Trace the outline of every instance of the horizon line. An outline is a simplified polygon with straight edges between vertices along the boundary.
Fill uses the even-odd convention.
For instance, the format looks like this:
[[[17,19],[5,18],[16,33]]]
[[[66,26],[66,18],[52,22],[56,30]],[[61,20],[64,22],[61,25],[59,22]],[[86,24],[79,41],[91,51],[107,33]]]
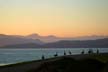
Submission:
[[[9,35],[22,36],[27,36],[31,35],[44,36],[50,36],[55,37],[68,38],[72,38],[76,37],[74,38],[81,37],[94,37],[92,36],[97,37],[102,37],[100,36],[105,37],[107,37],[108,35],[87,35],[75,36],[72,37],[72,36],[67,37],[66,35],[65,37],[63,36],[64,37],[53,35],[55,34],[43,35],[42,35],[38,33],[32,33],[24,35],[20,34],[10,34],[0,33],[0,35]]]

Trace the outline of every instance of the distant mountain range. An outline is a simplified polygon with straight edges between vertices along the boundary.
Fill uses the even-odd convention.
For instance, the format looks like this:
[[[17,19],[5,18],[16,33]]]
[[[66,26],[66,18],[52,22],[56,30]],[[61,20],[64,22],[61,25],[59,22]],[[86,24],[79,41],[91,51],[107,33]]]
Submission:
[[[54,36],[54,35],[45,36],[41,36],[37,34],[31,34],[24,37],[32,39],[38,39],[46,43],[55,42],[61,40],[62,38]]]
[[[43,47],[48,48],[54,48],[52,47],[57,48],[108,48],[108,38],[104,38],[104,39],[90,40],[81,40],[83,41],[77,40],[72,41],[64,40],[52,43],[48,43],[44,45],[43,46]]]
[[[108,36],[98,36],[96,35],[88,36],[74,37],[57,37],[53,35],[45,36],[41,36],[37,34],[31,34],[27,36],[24,37],[32,39],[38,39],[45,43],[56,42],[56,41],[65,40],[94,40],[99,39],[108,38]]]
[[[108,47],[108,37],[106,36],[87,36],[83,37],[71,38],[65,38],[57,37],[52,35],[48,36],[41,36],[37,34],[33,34],[25,36],[15,35],[8,35],[0,34],[0,47],[7,48],[75,48],[92,47],[90,48],[95,47],[99,47],[97,48],[101,47],[99,48],[103,47],[102,48]]]
[[[14,36],[8,35],[0,34],[0,46],[13,45],[18,44],[31,43],[39,44],[43,44],[43,42],[38,39],[30,39],[25,37],[19,36]]]

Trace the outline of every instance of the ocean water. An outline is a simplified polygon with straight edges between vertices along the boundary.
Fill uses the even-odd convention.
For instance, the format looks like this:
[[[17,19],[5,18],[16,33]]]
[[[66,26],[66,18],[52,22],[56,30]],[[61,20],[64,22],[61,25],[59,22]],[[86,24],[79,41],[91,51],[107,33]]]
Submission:
[[[46,49],[40,48],[38,49],[28,48],[26,49],[0,49],[0,65],[14,64],[15,63],[29,61],[36,60],[40,60],[43,54],[45,57],[45,58],[49,58],[54,57],[54,54],[58,53],[59,56],[62,56],[64,54],[64,50],[68,56],[69,54],[69,52],[70,50],[73,55],[77,54],[81,54],[81,51],[84,50],[86,54],[88,52],[89,48],[56,48]],[[98,49],[101,53],[105,53],[108,52],[108,48],[92,48],[95,53],[97,50]]]

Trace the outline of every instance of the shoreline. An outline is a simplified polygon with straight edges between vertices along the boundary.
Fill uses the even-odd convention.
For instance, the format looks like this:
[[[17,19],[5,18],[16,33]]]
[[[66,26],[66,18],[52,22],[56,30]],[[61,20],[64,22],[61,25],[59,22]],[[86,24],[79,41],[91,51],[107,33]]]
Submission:
[[[98,59],[98,60],[103,62],[104,63],[108,62],[107,56],[108,58],[108,53],[102,53],[100,54],[83,54],[73,55],[59,56],[58,57],[50,58],[43,60],[37,60],[24,62],[13,64],[8,65],[4,66],[0,66],[0,72],[9,72],[7,71],[12,72],[26,72],[32,69],[36,69],[42,65],[43,64],[49,62],[54,62],[60,60],[65,57],[73,58],[73,59],[77,60],[89,58]]]
[[[57,62],[55,61],[62,60],[60,59],[67,57],[65,58],[69,57],[67,58],[72,58],[76,60],[86,59],[87,58],[91,58],[99,60],[100,62],[107,63],[108,61],[108,53],[102,53],[98,54],[84,54],[72,55],[60,56],[46,59],[42,60],[36,60],[32,61],[22,62],[14,64],[7,65],[3,66],[0,66],[0,72],[27,72],[32,69],[36,69],[42,65],[43,64],[49,62]]]

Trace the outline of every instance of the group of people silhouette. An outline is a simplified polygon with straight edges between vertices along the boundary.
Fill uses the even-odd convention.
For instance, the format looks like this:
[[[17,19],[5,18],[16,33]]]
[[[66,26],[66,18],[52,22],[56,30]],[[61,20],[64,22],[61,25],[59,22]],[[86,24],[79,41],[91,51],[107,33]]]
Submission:
[[[70,51],[68,51],[68,54],[67,54],[65,50],[64,53],[64,57],[65,55],[72,55],[72,52]],[[94,53],[92,49],[89,49],[88,52],[88,54],[93,54]],[[52,56],[57,57],[58,55],[58,53],[57,52]],[[81,54],[86,54],[84,50],[82,50]],[[42,60],[46,59],[45,58],[44,54],[43,56],[42,54]],[[99,54],[99,49],[97,49],[96,54]]]
[[[58,55],[58,53],[57,52],[52,56],[57,57]],[[45,58],[44,54],[43,56],[42,54],[42,60],[46,59]],[[66,51],[64,51],[64,56],[67,55]],[[73,54],[70,52],[72,51],[67,52],[69,53],[69,55]]]
[[[92,49],[89,49],[88,52],[88,54],[93,54],[94,53]],[[81,54],[85,54],[85,52],[86,51],[82,50]],[[99,49],[97,49],[96,54],[99,54]]]
[[[54,57],[57,57],[58,55],[57,51],[55,55],[54,53]],[[64,50],[64,55],[68,55],[67,54]],[[67,52],[69,53],[69,55],[73,54],[70,52],[72,51]]]

